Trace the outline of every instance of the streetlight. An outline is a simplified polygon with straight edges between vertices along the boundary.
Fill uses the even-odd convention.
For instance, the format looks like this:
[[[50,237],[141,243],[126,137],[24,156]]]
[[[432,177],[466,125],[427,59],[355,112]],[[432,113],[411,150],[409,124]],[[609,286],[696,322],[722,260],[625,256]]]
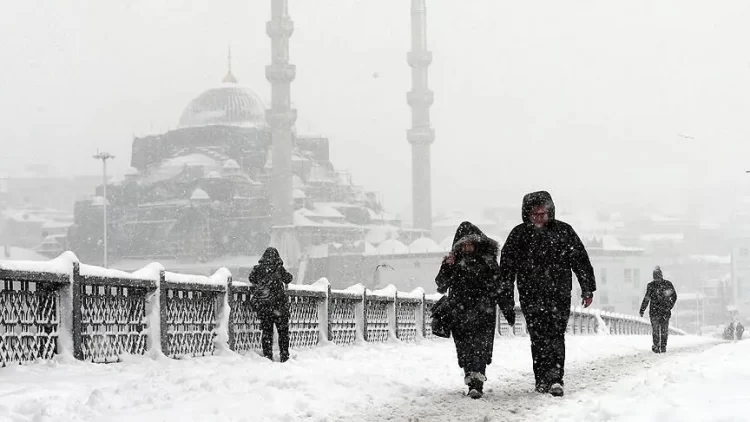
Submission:
[[[102,161],[103,169],[103,244],[103,265],[106,269],[108,266],[108,251],[107,228],[108,221],[107,220],[107,171],[106,173],[107,166],[106,161],[109,159],[113,159],[116,157],[106,152],[99,152],[97,149],[97,154],[92,157]]]

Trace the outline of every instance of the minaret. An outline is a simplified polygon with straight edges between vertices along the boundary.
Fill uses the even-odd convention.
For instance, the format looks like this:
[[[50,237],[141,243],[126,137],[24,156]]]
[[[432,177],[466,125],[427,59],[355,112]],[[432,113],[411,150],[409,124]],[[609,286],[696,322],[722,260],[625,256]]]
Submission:
[[[289,40],[294,30],[294,25],[288,13],[288,0],[271,0],[272,16],[267,25],[266,31],[271,40],[271,65],[266,67],[266,78],[271,84],[272,101],[270,109],[266,111],[266,119],[272,130],[272,175],[271,179],[272,219],[273,226],[271,244],[278,249],[286,265],[293,268],[297,266],[300,253],[300,248],[293,225],[293,209],[292,158],[293,136],[292,130],[297,118],[296,110],[291,108],[290,85],[296,74],[296,67],[289,63]]]
[[[434,141],[435,135],[430,123],[429,110],[434,100],[434,95],[428,86],[428,67],[432,60],[432,53],[427,51],[426,28],[426,11],[425,0],[411,0],[411,50],[407,56],[408,63],[412,70],[412,90],[407,93],[407,101],[412,110],[412,127],[407,132],[407,138],[412,147],[412,194],[413,224],[414,228],[423,230],[430,234],[432,227],[431,178],[431,145]]]

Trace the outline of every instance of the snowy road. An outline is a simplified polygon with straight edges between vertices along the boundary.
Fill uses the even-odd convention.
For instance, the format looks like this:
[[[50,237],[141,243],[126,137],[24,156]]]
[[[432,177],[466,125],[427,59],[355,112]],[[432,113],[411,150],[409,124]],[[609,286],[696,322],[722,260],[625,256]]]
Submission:
[[[650,366],[655,368],[685,359],[699,359],[704,349],[708,353],[725,346],[712,347],[713,339],[676,336],[670,339],[670,354],[651,355],[649,336],[568,336],[567,396],[560,399],[534,394],[527,337],[497,339],[495,347],[495,362],[489,367],[485,398],[475,401],[463,396],[462,374],[456,364],[452,342],[444,340],[427,341],[418,345],[387,344],[344,347],[324,347],[296,352],[288,364],[272,363],[256,356],[220,356],[180,361],[140,358],[118,364],[98,365],[75,362],[51,362],[29,366],[0,369],[0,421],[199,421],[212,420],[235,421],[341,421],[360,420],[429,421],[453,420],[502,421],[522,420],[537,415],[533,420],[554,420],[563,415],[571,420],[580,420],[581,415],[601,415],[587,420],[632,420],[612,418],[612,413],[598,408],[597,396],[629,387],[617,384],[633,378]],[[609,398],[616,408],[617,394]]]

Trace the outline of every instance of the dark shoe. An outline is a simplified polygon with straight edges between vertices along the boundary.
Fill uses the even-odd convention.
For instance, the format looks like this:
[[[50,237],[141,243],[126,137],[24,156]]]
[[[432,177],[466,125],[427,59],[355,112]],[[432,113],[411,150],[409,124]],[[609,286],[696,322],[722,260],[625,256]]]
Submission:
[[[268,355],[269,354],[264,354],[264,357],[272,361],[273,361],[273,356],[272,354]]]
[[[652,346],[652,352],[655,353],[660,353],[660,349],[656,346]]]
[[[666,347],[662,347],[660,350],[660,353],[666,353]]]
[[[469,391],[468,394],[471,398],[476,399],[482,397],[483,393],[483,381],[475,378],[471,378],[468,384]]]
[[[535,390],[536,392],[541,394],[545,394],[549,393],[550,387],[549,385],[541,383],[537,384],[536,385]]]
[[[560,397],[564,395],[564,391],[563,386],[559,383],[555,383],[550,386],[549,390],[549,394],[556,397]]]
[[[281,355],[280,356],[280,362],[287,362],[289,359],[289,355],[287,354],[283,354]]]

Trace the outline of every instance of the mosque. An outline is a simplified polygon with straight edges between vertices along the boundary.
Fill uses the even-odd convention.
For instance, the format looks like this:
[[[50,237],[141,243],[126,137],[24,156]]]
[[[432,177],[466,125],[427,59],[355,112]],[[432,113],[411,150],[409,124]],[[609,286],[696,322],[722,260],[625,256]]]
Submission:
[[[384,211],[375,193],[354,184],[348,174],[337,170],[331,161],[329,140],[323,136],[300,133],[295,128],[296,110],[291,109],[290,86],[296,75],[296,67],[289,63],[289,40],[295,27],[289,16],[287,0],[272,0],[272,17],[266,28],[272,47],[272,62],[265,70],[272,88],[270,108],[252,88],[240,84],[231,69],[231,51],[227,72],[220,84],[197,95],[183,110],[177,128],[161,134],[133,138],[130,169],[123,180],[107,183],[105,199],[102,186],[97,187],[95,197],[76,202],[73,225],[68,230],[68,243],[83,262],[101,263],[104,247],[103,212],[107,212],[107,252],[111,267],[133,269],[147,260],[171,264],[171,268],[204,272],[231,261],[246,269],[269,244],[277,247],[291,268],[301,268],[307,258],[325,257],[333,253],[374,254],[376,246],[389,240],[410,243],[430,236],[431,224],[430,172],[429,149],[434,137],[429,120],[429,107],[434,99],[428,87],[426,69],[432,59],[426,48],[424,0],[412,0],[412,51],[407,55],[414,82],[406,100],[412,108],[412,128],[405,134],[413,149],[414,226],[404,229],[401,219]],[[426,252],[437,252],[436,244],[429,239],[420,240]],[[403,252],[398,244],[392,250]]]

